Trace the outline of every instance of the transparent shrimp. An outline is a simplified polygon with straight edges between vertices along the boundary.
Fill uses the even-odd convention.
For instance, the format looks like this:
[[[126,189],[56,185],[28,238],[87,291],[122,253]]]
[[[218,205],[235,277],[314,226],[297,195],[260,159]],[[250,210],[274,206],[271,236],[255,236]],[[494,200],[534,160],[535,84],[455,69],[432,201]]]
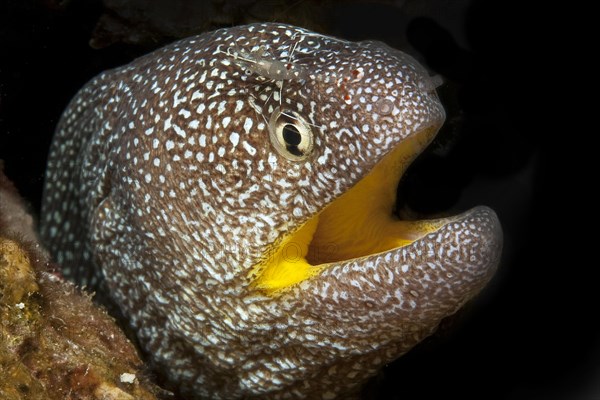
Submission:
[[[246,75],[254,74],[277,81],[283,81],[290,80],[304,82],[308,77],[308,72],[306,68],[292,62],[292,56],[299,42],[296,42],[293,46],[287,61],[273,59],[272,55],[265,50],[261,53],[255,52],[250,53],[243,50],[238,50],[234,48],[230,47],[225,51],[220,50],[220,53],[225,54],[233,59],[235,63],[244,68]]]

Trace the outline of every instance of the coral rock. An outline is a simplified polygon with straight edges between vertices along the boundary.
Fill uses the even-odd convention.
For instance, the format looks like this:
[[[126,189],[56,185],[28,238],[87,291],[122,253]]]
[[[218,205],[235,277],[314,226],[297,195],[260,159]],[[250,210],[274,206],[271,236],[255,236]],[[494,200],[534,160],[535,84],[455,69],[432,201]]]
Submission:
[[[158,394],[165,395],[163,391],[149,381],[143,370],[143,364],[134,347],[109,315],[91,301],[91,297],[64,280],[54,272],[46,253],[35,238],[32,219],[14,187],[3,174],[0,163],[0,398],[4,400],[70,399],[119,400],[139,399],[144,400],[156,399]]]

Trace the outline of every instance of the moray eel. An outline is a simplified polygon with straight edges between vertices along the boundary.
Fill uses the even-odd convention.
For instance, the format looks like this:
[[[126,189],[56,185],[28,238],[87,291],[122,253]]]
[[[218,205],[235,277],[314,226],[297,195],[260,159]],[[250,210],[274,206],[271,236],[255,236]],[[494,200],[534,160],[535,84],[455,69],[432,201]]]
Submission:
[[[185,39],[96,77],[74,97],[59,123],[50,152],[42,213],[41,234],[67,276],[82,285],[105,291],[129,321],[153,365],[187,399],[226,399],[351,398],[358,395],[363,382],[435,330],[441,319],[455,312],[490,280],[500,259],[502,235],[495,212],[482,206],[449,218],[417,221],[400,220],[393,214],[397,183],[409,164],[430,142],[446,117],[435,91],[437,83],[412,57],[378,42],[353,43],[281,24],[266,23],[229,28]]]

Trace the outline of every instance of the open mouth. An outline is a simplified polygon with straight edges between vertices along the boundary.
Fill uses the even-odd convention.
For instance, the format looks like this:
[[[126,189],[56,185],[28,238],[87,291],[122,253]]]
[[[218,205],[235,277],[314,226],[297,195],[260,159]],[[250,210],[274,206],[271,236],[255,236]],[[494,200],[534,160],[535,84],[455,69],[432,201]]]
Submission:
[[[403,140],[373,168],[371,172],[345,193],[337,198],[293,233],[282,239],[270,255],[253,270],[255,277],[254,286],[269,293],[275,292],[305,280],[331,265],[358,258],[372,256],[408,245],[439,229],[447,223],[448,219],[409,221],[399,219],[394,213],[398,183],[411,162],[430,142],[437,132],[437,125],[422,130]]]

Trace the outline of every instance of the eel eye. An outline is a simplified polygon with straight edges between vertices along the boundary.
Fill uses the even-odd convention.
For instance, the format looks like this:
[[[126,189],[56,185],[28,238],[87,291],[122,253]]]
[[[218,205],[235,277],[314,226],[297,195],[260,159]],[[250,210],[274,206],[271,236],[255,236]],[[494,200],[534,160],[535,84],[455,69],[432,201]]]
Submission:
[[[277,152],[287,159],[294,161],[300,161],[304,160],[312,153],[313,147],[313,134],[310,125],[298,114],[292,111],[282,111],[277,107],[273,113],[269,122],[270,139]]]

